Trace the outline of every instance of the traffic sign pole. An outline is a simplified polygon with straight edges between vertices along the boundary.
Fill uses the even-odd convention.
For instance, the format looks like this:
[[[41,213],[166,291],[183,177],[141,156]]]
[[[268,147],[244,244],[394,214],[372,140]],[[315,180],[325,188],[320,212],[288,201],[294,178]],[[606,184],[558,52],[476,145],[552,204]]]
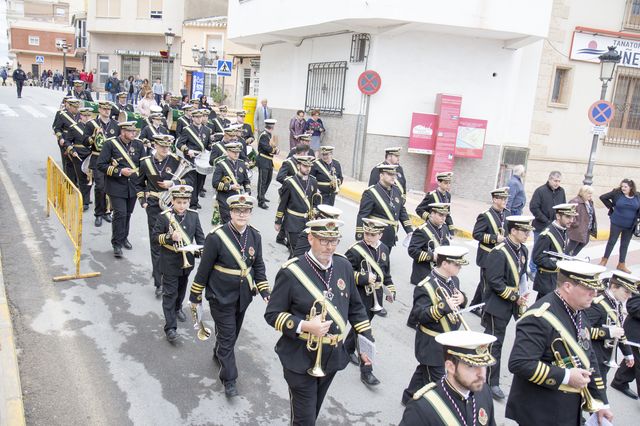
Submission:
[[[588,163],[587,168],[583,182],[583,184],[591,186],[593,182],[593,172],[594,168],[597,149],[598,141],[600,136],[595,132],[592,139],[591,149]],[[608,82],[607,80],[603,80],[601,91],[600,99],[604,100],[606,96]],[[611,120],[613,114],[612,113],[607,123]],[[589,114],[591,114],[592,108],[590,108]]]

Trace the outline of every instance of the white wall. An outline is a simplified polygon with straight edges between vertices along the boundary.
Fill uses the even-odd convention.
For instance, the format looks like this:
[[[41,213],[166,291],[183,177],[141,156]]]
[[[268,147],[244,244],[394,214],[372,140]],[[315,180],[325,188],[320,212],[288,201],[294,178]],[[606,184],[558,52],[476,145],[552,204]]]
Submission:
[[[171,28],[178,38],[182,35],[182,26],[184,15],[184,0],[163,0],[163,19],[137,19],[137,0],[121,0],[120,5],[120,14],[118,18],[110,18],[96,17],[96,1],[88,1],[87,6],[87,30],[91,32],[121,33],[138,34],[156,34],[164,36],[164,32]]]

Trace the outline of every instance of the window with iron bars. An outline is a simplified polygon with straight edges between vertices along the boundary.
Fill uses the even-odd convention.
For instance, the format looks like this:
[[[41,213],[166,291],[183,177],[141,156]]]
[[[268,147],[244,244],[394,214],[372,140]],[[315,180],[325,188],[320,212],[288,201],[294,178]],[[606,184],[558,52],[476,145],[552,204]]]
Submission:
[[[343,111],[345,82],[347,67],[347,61],[336,61],[332,62],[311,63],[308,67],[307,85],[305,103],[305,110],[319,110],[322,114],[342,116]]]
[[[616,71],[613,100],[614,106],[614,119],[610,122],[607,135],[604,142],[607,145],[640,148],[640,69],[625,67],[619,67]]]
[[[352,34],[350,61],[350,62],[355,63],[359,62],[363,62],[368,55],[368,50],[370,38],[369,34],[364,33]]]
[[[624,29],[636,30],[640,30],[640,0],[627,0],[624,19],[623,24]]]

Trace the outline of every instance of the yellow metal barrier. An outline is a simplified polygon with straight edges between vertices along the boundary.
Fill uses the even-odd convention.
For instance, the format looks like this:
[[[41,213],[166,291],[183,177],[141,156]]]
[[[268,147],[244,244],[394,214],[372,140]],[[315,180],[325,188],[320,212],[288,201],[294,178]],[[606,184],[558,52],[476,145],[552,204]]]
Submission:
[[[99,272],[92,272],[84,274],[80,274],[80,264],[82,241],[82,227],[83,205],[82,195],[79,190],[64,173],[52,158],[48,156],[47,163],[47,202],[46,213],[48,218],[52,207],[63,226],[74,246],[75,252],[74,256],[75,270],[75,275],[69,275],[54,277],[52,281],[60,281],[96,277],[102,274]]]

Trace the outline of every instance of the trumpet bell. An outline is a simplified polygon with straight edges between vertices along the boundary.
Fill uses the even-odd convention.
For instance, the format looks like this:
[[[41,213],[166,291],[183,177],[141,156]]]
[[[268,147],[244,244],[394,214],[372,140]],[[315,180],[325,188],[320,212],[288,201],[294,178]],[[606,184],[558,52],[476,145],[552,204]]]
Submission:
[[[316,364],[311,368],[307,369],[307,373],[312,376],[315,377],[324,377],[327,375],[326,374],[320,366]]]
[[[197,334],[197,338],[201,341],[205,341],[209,339],[211,335],[211,329],[207,328],[208,327],[201,326],[198,331]]]

